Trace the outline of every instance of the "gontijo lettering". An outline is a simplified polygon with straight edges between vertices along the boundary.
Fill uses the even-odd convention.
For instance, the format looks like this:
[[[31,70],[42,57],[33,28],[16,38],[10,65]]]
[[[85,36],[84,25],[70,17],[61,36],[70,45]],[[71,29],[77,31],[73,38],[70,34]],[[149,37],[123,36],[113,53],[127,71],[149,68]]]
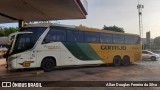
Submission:
[[[101,48],[101,50],[126,50],[127,49],[126,46],[116,46],[106,45],[102,45]]]

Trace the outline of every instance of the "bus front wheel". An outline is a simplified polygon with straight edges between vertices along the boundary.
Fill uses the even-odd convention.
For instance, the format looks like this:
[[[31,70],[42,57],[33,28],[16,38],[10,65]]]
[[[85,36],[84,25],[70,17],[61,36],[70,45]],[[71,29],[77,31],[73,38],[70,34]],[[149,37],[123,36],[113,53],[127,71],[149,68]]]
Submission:
[[[42,62],[41,64],[41,68],[46,72],[52,71],[54,69],[55,65],[56,65],[54,60],[51,58],[45,58]]]
[[[119,56],[115,56],[117,57],[114,57],[113,61],[113,65],[116,66],[120,66],[121,64],[121,58]]]

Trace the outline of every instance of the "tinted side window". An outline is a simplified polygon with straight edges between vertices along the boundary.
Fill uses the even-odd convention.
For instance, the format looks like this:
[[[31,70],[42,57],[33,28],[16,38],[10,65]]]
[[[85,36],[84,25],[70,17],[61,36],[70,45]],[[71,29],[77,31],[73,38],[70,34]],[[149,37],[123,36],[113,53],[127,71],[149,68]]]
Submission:
[[[136,36],[132,36],[126,35],[125,38],[125,44],[140,44],[140,37]]]
[[[134,36],[134,40],[135,44],[140,44],[141,42],[141,38],[138,36]]]
[[[99,34],[100,33],[87,32],[85,32],[85,42],[88,43],[99,43],[100,42],[100,38],[98,37],[100,37]]]
[[[107,34],[101,33],[100,35],[100,39],[101,43],[110,43],[111,45],[112,41],[112,34]]]
[[[56,28],[52,27],[54,28],[50,28],[50,30],[46,36],[44,40],[44,43],[57,42],[65,42],[66,40],[66,30],[65,30],[61,28]]]
[[[79,42],[83,43],[84,41],[84,32],[79,31],[79,37],[78,35],[79,39]]]
[[[24,28],[20,29],[23,31],[21,32],[25,31],[29,32],[33,32],[31,36],[31,38],[34,43],[35,44],[39,38],[47,28],[48,27],[30,27],[28,28]]]
[[[116,44],[124,44],[124,35],[114,34],[113,37],[113,43]]]
[[[83,42],[83,37],[84,39],[83,32],[71,30],[67,30],[67,41],[70,42]]]

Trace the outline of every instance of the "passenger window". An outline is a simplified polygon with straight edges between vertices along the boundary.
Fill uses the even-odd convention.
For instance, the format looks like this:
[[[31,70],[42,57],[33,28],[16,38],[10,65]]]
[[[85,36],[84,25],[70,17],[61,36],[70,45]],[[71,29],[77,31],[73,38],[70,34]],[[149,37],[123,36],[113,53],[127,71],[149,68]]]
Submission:
[[[125,44],[140,44],[140,37],[136,36],[132,36],[126,35],[125,38]]]
[[[79,36],[78,36],[80,44],[81,43],[85,42],[84,41],[84,32],[79,31]]]
[[[61,28],[51,28],[47,35],[46,36],[44,40],[44,43],[57,42],[65,42],[66,40],[66,30],[65,30]]]
[[[100,42],[100,38],[98,37],[100,37],[99,33],[89,32],[85,32],[85,42],[88,43],[99,43]]]
[[[114,34],[113,37],[113,43],[116,44],[124,44],[124,35],[116,34]]]
[[[101,43],[106,43],[109,44],[107,43],[111,44],[112,42],[112,34],[102,34],[104,33],[100,34],[100,39]]]
[[[83,42],[83,37],[84,39],[83,35],[83,32],[71,30],[67,30],[67,41],[70,42]]]

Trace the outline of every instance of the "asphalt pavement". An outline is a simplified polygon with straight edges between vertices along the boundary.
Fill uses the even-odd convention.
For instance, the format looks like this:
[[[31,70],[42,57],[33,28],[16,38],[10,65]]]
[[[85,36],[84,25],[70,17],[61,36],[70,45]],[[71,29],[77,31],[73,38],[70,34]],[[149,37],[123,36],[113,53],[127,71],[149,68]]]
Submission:
[[[3,81],[160,81],[160,60],[153,61],[149,60],[141,60],[143,61],[133,63],[129,66],[120,66],[116,67],[111,65],[95,65],[81,66],[77,66],[63,67],[57,68],[54,70],[50,72],[43,72],[43,70],[38,69],[16,70],[6,71],[5,66],[1,66],[0,73],[0,80]],[[35,88],[38,90],[44,89],[49,90],[83,90],[81,89],[88,90],[112,90],[156,90],[160,90],[160,88],[158,87],[147,87],[139,88],[141,87],[130,88],[132,87],[126,88],[119,88],[115,87],[111,88],[103,87],[102,88],[94,87],[85,88],[79,87],[80,88],[74,87],[67,88],[61,87],[53,87],[51,88]]]

